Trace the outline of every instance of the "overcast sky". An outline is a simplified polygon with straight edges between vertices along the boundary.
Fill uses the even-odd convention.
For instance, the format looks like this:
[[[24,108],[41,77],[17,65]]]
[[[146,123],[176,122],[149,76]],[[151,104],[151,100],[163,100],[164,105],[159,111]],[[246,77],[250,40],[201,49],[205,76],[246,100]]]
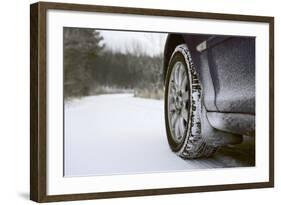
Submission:
[[[160,33],[142,32],[120,31],[102,30],[98,30],[103,37],[104,38],[103,43],[105,43],[107,49],[110,49],[114,51],[120,51],[124,53],[128,52],[134,52],[137,50],[139,50],[149,55],[156,55],[162,53],[163,53],[164,49],[165,42],[167,35],[168,34]]]

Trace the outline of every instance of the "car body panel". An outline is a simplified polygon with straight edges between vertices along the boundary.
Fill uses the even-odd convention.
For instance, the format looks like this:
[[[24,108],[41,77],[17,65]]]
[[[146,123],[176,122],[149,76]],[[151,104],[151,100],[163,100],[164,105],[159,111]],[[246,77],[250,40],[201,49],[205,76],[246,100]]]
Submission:
[[[251,37],[232,37],[206,50],[207,56],[215,90],[215,103],[219,112],[246,113],[251,114],[255,114],[255,39]]]
[[[165,71],[165,66],[167,67],[169,56],[174,47],[182,43],[187,44],[192,56],[196,70],[199,75],[200,80],[203,86],[203,102],[207,111],[231,113],[236,113],[255,114],[255,37],[221,36],[186,34],[182,35],[170,34],[167,39],[164,55],[164,73]],[[201,49],[197,47],[201,45]]]

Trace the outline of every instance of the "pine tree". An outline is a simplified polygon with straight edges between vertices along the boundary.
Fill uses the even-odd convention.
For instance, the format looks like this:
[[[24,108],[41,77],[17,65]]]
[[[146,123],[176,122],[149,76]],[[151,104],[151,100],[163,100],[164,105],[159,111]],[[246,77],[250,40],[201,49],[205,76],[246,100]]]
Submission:
[[[64,70],[64,97],[67,98],[83,96],[89,95],[90,89],[92,85],[92,75],[94,67],[94,61],[100,54],[104,46],[101,44],[102,38],[99,33],[93,29],[85,28],[75,28],[65,27],[63,30],[63,49],[64,60],[63,64]]]

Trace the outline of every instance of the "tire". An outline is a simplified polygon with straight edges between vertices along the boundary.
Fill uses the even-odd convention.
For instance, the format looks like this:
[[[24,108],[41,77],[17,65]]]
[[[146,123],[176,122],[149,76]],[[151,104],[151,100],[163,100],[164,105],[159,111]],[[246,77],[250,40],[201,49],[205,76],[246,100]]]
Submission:
[[[203,115],[202,110],[201,95],[202,88],[195,70],[190,53],[186,45],[183,44],[176,47],[170,59],[165,80],[165,119],[167,138],[171,150],[184,159],[190,159],[213,156],[217,148],[206,144],[206,142],[202,134],[201,125]]]

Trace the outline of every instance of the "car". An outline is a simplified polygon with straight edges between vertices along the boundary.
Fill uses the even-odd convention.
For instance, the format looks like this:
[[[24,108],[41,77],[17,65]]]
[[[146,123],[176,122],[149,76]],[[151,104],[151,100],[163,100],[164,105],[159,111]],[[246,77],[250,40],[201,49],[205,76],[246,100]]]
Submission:
[[[255,37],[245,36],[235,36],[192,34],[182,34],[172,33],[167,36],[165,45],[163,69],[165,85],[165,122],[167,138],[171,150],[184,159],[191,159],[212,156],[220,147],[239,144],[243,141],[243,136],[255,137]]]

